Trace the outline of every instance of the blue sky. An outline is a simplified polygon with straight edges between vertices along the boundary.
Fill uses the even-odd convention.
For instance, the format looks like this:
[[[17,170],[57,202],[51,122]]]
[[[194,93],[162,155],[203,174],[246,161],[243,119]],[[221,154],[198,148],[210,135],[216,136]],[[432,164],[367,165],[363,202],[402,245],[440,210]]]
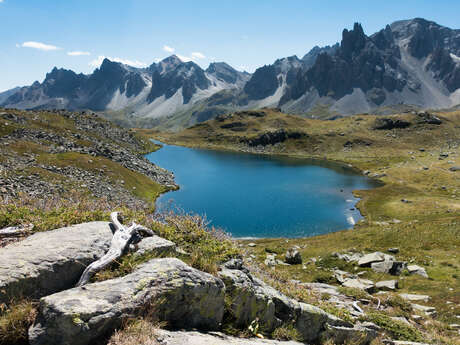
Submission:
[[[147,65],[174,53],[185,59],[192,59],[205,68],[212,61],[225,61],[237,69],[252,71],[281,57],[295,55],[302,56],[315,45],[328,45],[340,41],[343,28],[351,28],[355,21],[360,22],[367,34],[374,33],[395,20],[422,17],[452,28],[460,28],[460,0],[402,0],[370,1],[354,0],[350,1],[266,0],[199,1],[103,0],[0,0],[0,91],[17,86],[27,85],[36,80],[42,81],[46,73],[55,66],[72,69],[77,72],[91,73],[104,56],[137,65]]]

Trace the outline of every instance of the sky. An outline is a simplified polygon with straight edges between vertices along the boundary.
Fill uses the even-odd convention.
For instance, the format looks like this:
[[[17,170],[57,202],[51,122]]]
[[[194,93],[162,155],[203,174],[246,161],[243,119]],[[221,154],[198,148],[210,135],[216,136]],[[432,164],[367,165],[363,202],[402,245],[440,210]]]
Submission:
[[[28,85],[37,80],[41,82],[54,66],[88,74],[99,66],[104,57],[136,66],[147,66],[174,53],[184,60],[192,60],[204,68],[214,61],[225,61],[237,69],[252,72],[258,67],[272,63],[279,58],[295,55],[301,57],[316,45],[323,46],[339,42],[343,28],[352,28],[354,22],[360,22],[366,34],[370,35],[396,20],[422,17],[451,28],[460,29],[460,0],[388,0],[384,1],[360,0],[343,1],[275,0],[223,0],[219,1],[195,0],[154,1],[149,0],[0,0],[0,92],[18,86]]]

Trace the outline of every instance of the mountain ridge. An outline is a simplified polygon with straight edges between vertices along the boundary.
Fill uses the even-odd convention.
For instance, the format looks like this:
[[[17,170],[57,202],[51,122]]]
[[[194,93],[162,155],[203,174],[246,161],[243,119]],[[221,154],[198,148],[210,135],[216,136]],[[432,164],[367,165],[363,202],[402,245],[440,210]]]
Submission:
[[[36,82],[30,86],[21,88],[7,97],[0,93],[0,105],[24,109],[63,108],[71,110],[87,109],[102,112],[110,119],[128,126],[149,127],[158,126],[171,129],[186,127],[223,113],[253,108],[280,107],[284,112],[303,114],[311,117],[322,118],[366,112],[391,112],[395,107],[412,106],[419,108],[449,108],[460,104],[460,30],[448,28],[422,18],[397,21],[372,35],[366,35],[361,24],[355,23],[352,29],[343,29],[341,42],[325,47],[314,47],[300,59],[296,55],[279,59],[272,64],[260,67],[252,74],[237,71],[225,62],[211,63],[207,69],[202,68],[192,61],[186,63],[173,55],[146,68],[136,68],[106,59],[92,74],[84,75],[67,70],[54,68],[41,83]]]

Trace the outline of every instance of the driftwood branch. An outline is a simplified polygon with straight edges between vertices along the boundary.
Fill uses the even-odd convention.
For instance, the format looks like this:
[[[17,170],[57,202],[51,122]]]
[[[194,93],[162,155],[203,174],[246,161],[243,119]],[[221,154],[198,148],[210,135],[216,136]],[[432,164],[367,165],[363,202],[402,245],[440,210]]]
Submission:
[[[134,221],[128,228],[121,223],[118,212],[112,212],[110,216],[111,220],[110,226],[113,233],[113,236],[110,247],[107,253],[98,260],[92,263],[86,268],[76,286],[86,285],[93,275],[98,272],[123,255],[130,244],[138,243],[142,238],[144,236],[153,236],[153,231],[141,225],[137,225]]]

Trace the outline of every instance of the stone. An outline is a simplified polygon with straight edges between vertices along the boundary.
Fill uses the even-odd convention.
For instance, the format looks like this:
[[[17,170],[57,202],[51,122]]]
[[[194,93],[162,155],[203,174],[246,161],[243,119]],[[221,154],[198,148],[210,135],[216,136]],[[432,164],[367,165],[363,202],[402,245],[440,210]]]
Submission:
[[[376,288],[379,290],[392,291],[397,289],[398,287],[398,281],[396,280],[390,280],[386,281],[380,281],[375,284]]]
[[[266,266],[273,267],[277,265],[276,254],[267,254],[264,262]]]
[[[260,326],[264,330],[269,333],[284,323],[292,323],[295,328],[306,342],[314,342],[320,339],[321,335],[325,328],[326,324],[333,326],[353,327],[350,323],[341,320],[317,307],[299,302],[284,295],[248,273],[238,270],[231,270],[222,266],[218,274],[223,281],[226,287],[226,297],[230,303],[229,311],[232,322],[238,327],[247,328],[253,320],[257,318]]]
[[[382,342],[386,345],[431,345],[427,343],[414,342],[410,341],[406,341],[390,340],[385,340]]]
[[[417,310],[425,313],[426,315],[430,316],[435,314],[436,313],[436,309],[433,307],[421,305],[413,303],[411,305],[414,310]]]
[[[450,167],[449,170],[449,171],[453,172],[460,171],[460,166],[452,166],[454,167]]]
[[[368,292],[372,292],[374,290],[375,286],[373,282],[369,280],[358,278],[357,279],[349,278],[350,279],[346,279],[342,285],[342,286],[352,288],[360,289]]]
[[[373,263],[376,262],[380,262],[385,260],[385,254],[384,254],[380,252],[375,252],[373,253],[367,254],[361,257],[358,261],[358,265],[363,267],[365,266],[369,266]]]
[[[334,326],[326,325],[326,331],[322,335],[322,343],[327,343],[327,339],[333,339],[334,344],[345,344],[364,345],[368,345],[376,338],[378,334],[376,329],[372,326],[366,327],[359,323],[352,328],[348,327]],[[377,326],[372,324],[373,326]]]
[[[0,302],[8,303],[11,298],[26,296],[30,298],[39,298],[74,286],[79,279],[86,266],[103,256],[109,247],[112,236],[108,222],[93,222],[75,225],[46,232],[38,232],[19,242],[11,244],[1,249],[0,254]]]
[[[252,242],[248,244],[248,247],[256,247],[256,244]]]
[[[346,279],[351,277],[352,275],[349,273],[345,271],[339,270],[334,270],[333,273],[334,276],[341,285]]]
[[[286,263],[295,265],[298,264],[302,264],[302,258],[300,252],[295,248],[291,248],[286,251],[285,259]]]
[[[395,247],[391,247],[393,248],[388,248],[388,252],[395,254],[398,254],[399,252],[399,248]]]
[[[142,314],[150,306],[159,320],[167,322],[171,328],[195,328],[205,330],[217,330],[222,322],[224,310],[224,296],[225,286],[221,280],[211,275],[192,268],[177,258],[152,259],[139,267],[134,272],[122,277],[70,289],[42,298],[34,325],[29,330],[29,341],[31,345],[82,345],[93,344],[95,340],[119,327],[125,319]]]
[[[174,243],[168,240],[162,238],[158,236],[154,235],[154,236],[143,238],[140,243],[137,244],[138,248],[134,255],[143,255],[147,253],[151,253],[157,255],[168,253],[174,251],[176,247]]]
[[[430,298],[430,296],[426,295],[410,294],[404,293],[400,293],[399,296],[404,299],[410,301],[423,301],[428,302]]]
[[[460,329],[460,324],[451,323],[453,324],[449,324],[449,328],[452,329]]]
[[[393,264],[389,272],[392,275],[400,275],[407,265],[407,263],[403,261],[393,261]]]
[[[422,267],[417,265],[409,265],[408,264],[407,269],[410,274],[414,274],[419,275],[423,277],[428,278],[428,275],[425,269],[425,268]]]
[[[281,341],[264,339],[254,338],[245,339],[232,337],[219,332],[214,332],[206,334],[193,331],[188,332],[180,331],[173,332],[161,329],[160,329],[155,332],[155,339],[162,345],[254,345],[301,345],[303,344],[295,341]]]

